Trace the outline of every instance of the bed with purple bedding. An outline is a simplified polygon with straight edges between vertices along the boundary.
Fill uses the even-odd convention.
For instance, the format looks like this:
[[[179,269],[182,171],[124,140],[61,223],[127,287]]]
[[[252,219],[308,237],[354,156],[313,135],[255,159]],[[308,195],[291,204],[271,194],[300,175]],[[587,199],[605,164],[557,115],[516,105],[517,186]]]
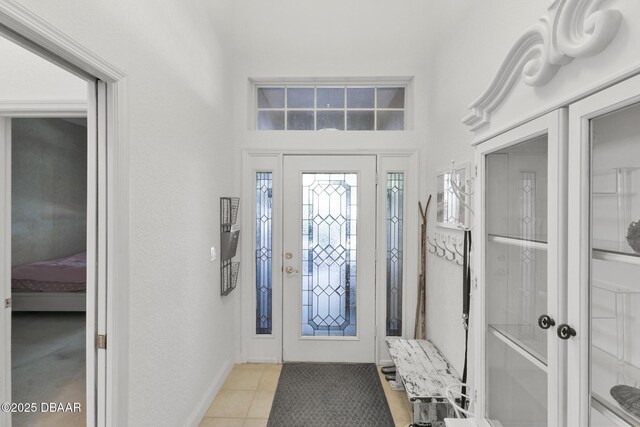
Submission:
[[[12,307],[14,311],[85,311],[86,291],[86,252],[52,260],[39,261],[12,268]]]

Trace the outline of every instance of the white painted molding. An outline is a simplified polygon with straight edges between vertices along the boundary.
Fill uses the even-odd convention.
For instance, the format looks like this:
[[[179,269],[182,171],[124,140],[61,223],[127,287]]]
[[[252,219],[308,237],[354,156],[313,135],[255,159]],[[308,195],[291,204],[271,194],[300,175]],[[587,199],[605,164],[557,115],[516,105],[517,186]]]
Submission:
[[[2,34],[25,48],[70,71],[90,79],[97,77],[107,82],[113,83],[125,78],[126,74],[50,24],[21,5],[12,0],[0,0],[0,24],[11,31]]]
[[[87,100],[70,101],[60,100],[30,100],[28,101],[0,101],[0,116],[13,117],[87,117]]]
[[[501,104],[516,83],[522,79],[528,86],[543,86],[551,80],[562,66],[568,64],[575,58],[582,58],[592,56],[604,50],[617,34],[622,18],[621,12],[615,10],[603,9],[604,0],[553,0],[546,13],[518,39],[506,56],[489,86],[469,107],[471,113],[464,118],[462,123],[476,130],[490,123],[491,112]]]

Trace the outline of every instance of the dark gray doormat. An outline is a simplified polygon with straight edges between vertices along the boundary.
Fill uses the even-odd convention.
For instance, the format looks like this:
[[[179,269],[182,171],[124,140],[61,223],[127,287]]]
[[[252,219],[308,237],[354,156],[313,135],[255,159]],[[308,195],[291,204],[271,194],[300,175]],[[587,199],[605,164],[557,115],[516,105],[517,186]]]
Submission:
[[[393,427],[394,423],[374,364],[297,363],[284,363],[280,376],[268,423],[268,427],[335,427],[342,426]]]

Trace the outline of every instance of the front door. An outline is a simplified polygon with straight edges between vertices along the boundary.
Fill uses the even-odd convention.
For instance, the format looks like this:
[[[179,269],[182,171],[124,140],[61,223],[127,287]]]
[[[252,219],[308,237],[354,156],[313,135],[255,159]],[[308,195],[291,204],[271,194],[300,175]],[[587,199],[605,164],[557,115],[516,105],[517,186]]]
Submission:
[[[283,267],[283,361],[338,362],[373,362],[375,343],[375,290],[376,156],[284,156]]]

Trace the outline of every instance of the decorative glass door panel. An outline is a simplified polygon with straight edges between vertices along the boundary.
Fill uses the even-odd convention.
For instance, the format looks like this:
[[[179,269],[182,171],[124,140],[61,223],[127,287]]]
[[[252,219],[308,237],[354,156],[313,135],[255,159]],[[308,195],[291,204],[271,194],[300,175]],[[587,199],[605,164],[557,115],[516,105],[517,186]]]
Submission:
[[[562,386],[564,372],[559,361],[563,357],[554,326],[564,312],[559,284],[564,274],[560,241],[564,232],[563,207],[561,203],[565,138],[562,131],[566,117],[566,110],[557,110],[498,136],[480,145],[477,158],[482,177],[479,188],[482,215],[480,253],[482,276],[483,315],[476,318],[484,322],[484,363],[475,365],[479,372],[477,414],[496,426],[565,426],[562,411],[563,399],[559,392]]]
[[[375,212],[375,186],[376,158],[372,156],[284,156],[284,207],[283,230],[284,265],[283,290],[284,305],[283,358],[287,361],[309,361],[370,362],[374,361],[375,303],[375,215],[359,216],[358,211]]]
[[[590,313],[590,356],[591,426],[640,425],[640,342],[637,338],[640,325],[640,104],[635,104],[591,120],[591,248]]]
[[[357,236],[357,187],[358,175],[353,173],[337,174],[313,173],[303,173],[302,178],[303,211],[302,222],[302,336],[355,336],[357,328],[356,320],[357,294],[356,248]]]

